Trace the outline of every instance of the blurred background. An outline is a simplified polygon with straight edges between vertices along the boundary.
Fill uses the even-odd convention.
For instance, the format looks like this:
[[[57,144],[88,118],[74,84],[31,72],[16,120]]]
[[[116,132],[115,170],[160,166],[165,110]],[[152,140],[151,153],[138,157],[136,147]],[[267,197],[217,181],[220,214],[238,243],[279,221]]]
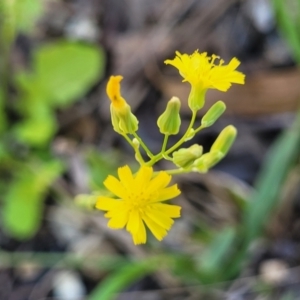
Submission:
[[[299,165],[300,143],[300,120],[297,113],[300,95],[300,1],[296,0],[176,0],[0,0],[0,300],[111,300],[183,300],[213,299],[248,300],[256,299],[285,300],[300,299],[300,180]],[[104,180],[108,174],[116,174],[117,167],[126,164],[135,165],[132,149],[112,129],[105,87],[110,75],[123,75],[122,93],[140,121],[139,134],[155,153],[160,151],[162,138],[155,123],[171,96],[178,96],[182,101],[182,133],[189,123],[190,113],[186,100],[190,85],[183,83],[175,68],[164,65],[163,61],[174,57],[177,50],[184,54],[196,51],[219,55],[228,63],[233,56],[242,61],[239,70],[246,74],[246,85],[233,87],[226,93],[209,91],[206,104],[199,117],[218,99],[227,103],[227,111],[216,124],[200,133],[191,143],[200,143],[207,152],[220,131],[229,124],[236,126],[239,132],[236,142],[226,158],[207,174],[194,173],[175,177],[183,193],[174,202],[182,206],[182,217],[177,220],[166,238],[161,243],[151,238],[142,246],[134,246],[128,232],[109,230],[102,212],[89,210],[89,198],[80,194],[102,194]],[[163,161],[159,166],[165,170],[171,166]]]

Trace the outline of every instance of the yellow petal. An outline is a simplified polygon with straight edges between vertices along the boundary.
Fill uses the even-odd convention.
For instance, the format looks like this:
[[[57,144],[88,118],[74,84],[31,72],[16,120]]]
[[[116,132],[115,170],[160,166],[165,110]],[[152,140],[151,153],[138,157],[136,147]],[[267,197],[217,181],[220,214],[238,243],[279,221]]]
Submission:
[[[180,213],[181,207],[176,205],[165,204],[161,203],[156,203],[152,205],[153,208],[157,210],[171,218],[176,218],[180,217]]]
[[[233,57],[235,58],[232,58],[228,65],[227,64],[228,69],[232,70],[232,71],[236,69],[240,64],[240,62],[237,58]]]
[[[119,201],[120,203],[120,204],[116,206],[112,209],[106,212],[104,216],[107,218],[114,218],[120,215],[121,214],[127,214],[128,212],[128,210],[126,206],[123,201]]]
[[[212,69],[210,73],[211,87],[219,90],[224,92],[228,90],[232,84],[233,83],[240,84],[244,84],[245,79],[245,75],[241,72],[234,70],[239,66],[240,62],[235,58],[233,58],[229,63],[228,65],[224,66],[225,65],[216,66]]]
[[[97,201],[95,206],[97,209],[106,211],[110,210],[114,208],[120,204],[120,200],[117,200],[112,198],[101,196],[97,198]]]
[[[192,55],[182,54],[176,51],[176,57],[172,60],[166,60],[164,63],[172,65],[179,70],[180,75],[183,77],[183,81],[187,81],[193,86],[197,86],[205,91],[210,88],[214,88],[224,92],[228,90],[233,83],[244,84],[244,74],[243,74],[235,69],[241,64],[237,58],[233,58],[228,65],[223,65],[223,61],[221,59],[218,65],[214,63],[216,59],[220,59],[217,55],[207,56],[207,53],[199,53],[196,50]]]
[[[123,77],[119,75],[117,76],[111,76],[107,84],[106,89],[107,94],[112,103],[113,107],[117,108],[116,109],[124,107],[126,105],[126,101],[122,98],[120,91],[121,88],[120,83],[123,78]]]
[[[141,218],[139,218],[139,228],[137,232],[135,233],[131,233],[133,238],[133,241],[135,245],[141,244],[145,244],[146,242],[146,230],[143,222]]]
[[[148,208],[147,212],[146,210],[146,215],[153,221],[165,229],[168,230],[170,229],[174,222],[172,219],[163,213],[159,211],[154,208]]]
[[[109,221],[107,225],[111,228],[114,229],[122,229],[127,224],[128,220],[128,213],[125,212],[121,213],[117,214],[119,215],[114,215]]]
[[[163,171],[161,171],[156,177],[151,180],[147,188],[147,193],[151,194],[153,191],[160,190],[164,188],[168,185],[171,180],[172,177],[165,172]]]
[[[180,194],[181,193],[177,186],[177,184],[173,185],[160,191],[158,197],[152,201],[150,201],[151,203],[164,201],[167,200],[174,198]]]
[[[121,181],[117,180],[114,176],[109,175],[105,181],[103,183],[108,190],[117,196],[121,198],[126,198],[127,193],[125,188],[124,187],[120,182]]]
[[[155,222],[146,215],[143,215],[143,219],[146,224],[146,225],[150,230],[154,236],[155,236],[157,240],[161,241],[167,234],[167,231],[162,227]]]
[[[134,188],[138,189],[139,190],[143,190],[149,183],[153,174],[153,170],[152,167],[150,167],[142,166],[139,170],[135,178],[134,183]]]
[[[139,214],[138,211],[134,210],[129,213],[129,219],[126,228],[127,232],[128,231],[132,234],[136,234],[139,230],[140,223],[140,219],[141,219]]]
[[[131,170],[128,165],[123,166],[125,167],[118,168],[118,175],[120,179],[120,180],[124,186],[128,190],[132,189],[133,185],[133,176]]]

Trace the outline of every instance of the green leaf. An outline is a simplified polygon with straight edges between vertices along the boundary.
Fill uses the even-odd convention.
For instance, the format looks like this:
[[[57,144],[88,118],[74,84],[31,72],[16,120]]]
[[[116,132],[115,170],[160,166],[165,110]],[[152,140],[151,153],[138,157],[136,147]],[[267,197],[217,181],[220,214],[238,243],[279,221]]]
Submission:
[[[279,27],[290,46],[293,52],[293,54],[298,64],[300,64],[300,37],[299,30],[297,22],[299,22],[300,15],[299,11],[299,7],[293,9],[289,8],[289,5],[294,4],[290,1],[272,0],[277,20]],[[298,0],[298,6],[300,5]],[[291,15],[294,14],[295,16]]]
[[[134,282],[138,280],[151,273],[160,267],[162,262],[159,259],[155,258],[153,259],[149,259],[145,261],[137,262],[131,262],[127,264],[123,267],[109,276],[98,285],[91,294],[88,300],[111,300],[116,298],[117,294]]]
[[[220,274],[220,271],[224,265],[223,263],[226,262],[226,258],[227,258],[234,244],[234,241],[236,236],[236,232],[234,228],[228,227],[219,232],[215,237],[209,246],[201,256],[199,262],[199,267],[200,277],[203,282],[213,282],[217,281],[218,276],[224,276],[224,274]]]
[[[95,149],[91,148],[86,152],[86,161],[89,169],[90,183],[91,189],[98,190],[105,189],[103,182],[109,174],[114,174],[119,162],[119,158],[115,152],[107,153],[101,153]]]
[[[296,293],[295,295],[292,291],[289,291],[285,293],[280,299],[281,300],[293,300],[297,299],[296,297]]]
[[[33,73],[20,72],[16,76],[15,81],[24,92],[25,98],[28,102],[35,101],[45,102],[54,107],[64,107],[72,103],[84,95],[90,87],[98,81],[102,77],[104,69],[104,52],[100,47],[72,42],[61,41],[51,44],[44,45],[35,51],[33,59]]]
[[[246,240],[250,241],[258,235],[271,213],[273,208],[275,207],[280,196],[280,193],[287,177],[289,171],[299,155],[300,149],[300,116],[299,114],[294,126],[283,133],[278,139],[272,147],[263,166],[255,185],[256,192],[250,197],[244,216],[245,236]]]
[[[42,146],[46,144],[54,134],[56,132],[57,126],[55,117],[50,110],[46,109],[37,110],[35,105],[35,111],[34,109],[35,114],[31,117],[28,118],[24,121],[18,124],[14,129],[15,132],[19,140],[25,143],[35,146]]]
[[[14,0],[14,10],[14,14],[16,25],[16,29],[21,31],[24,32],[28,32],[32,30],[38,18],[43,12],[43,1],[37,0]]]
[[[20,240],[32,237],[38,229],[41,221],[44,195],[52,181],[61,173],[62,169],[61,163],[57,161],[52,161],[37,167],[31,166],[30,169],[27,165],[24,169],[19,170],[19,175],[11,185],[7,193],[4,197],[4,205],[2,210],[4,227],[11,236]]]
[[[0,134],[3,133],[6,127],[6,123],[7,123],[6,117],[4,109],[4,101],[5,101],[4,97],[4,93],[2,88],[0,86]]]
[[[34,58],[34,69],[38,80],[51,101],[56,106],[66,106],[85,94],[90,87],[98,80],[102,77],[104,62],[104,55],[102,50],[94,46],[68,42],[61,42],[53,44],[45,45],[36,51]]]

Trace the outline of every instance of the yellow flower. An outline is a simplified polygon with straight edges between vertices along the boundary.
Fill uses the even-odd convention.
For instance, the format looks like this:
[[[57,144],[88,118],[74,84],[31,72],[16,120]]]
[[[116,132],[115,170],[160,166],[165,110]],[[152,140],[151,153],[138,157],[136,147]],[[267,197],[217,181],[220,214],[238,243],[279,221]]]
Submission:
[[[108,96],[111,101],[111,105],[110,107],[112,124],[115,131],[121,134],[132,134],[138,130],[138,121],[136,117],[132,114],[130,106],[128,105],[126,101],[121,95],[120,91],[121,87],[120,83],[123,77],[119,75],[117,76],[111,76],[107,84],[106,91]]]
[[[126,225],[126,230],[130,232],[133,238],[134,244],[141,244],[146,243],[147,238],[145,224],[156,238],[160,241],[164,238],[174,222],[172,218],[176,218],[180,217],[180,206],[167,204],[161,202],[174,198],[180,194],[180,190],[174,185],[167,187],[172,177],[164,171],[160,171],[157,175],[153,176],[153,171],[152,167],[142,166],[135,176],[127,165],[118,169],[119,180],[110,174],[104,182],[105,187],[119,199],[101,196],[97,199],[96,208],[102,210],[107,211],[105,217],[109,218],[108,227],[115,229],[123,229]]]
[[[115,109],[119,109],[125,106],[126,105],[126,101],[125,100],[121,95],[120,90],[121,88],[120,83],[123,78],[123,76],[119,75],[117,76],[111,76],[107,84],[106,90],[107,94],[113,105]]]
[[[215,60],[221,58],[215,55],[207,56],[207,53],[200,53],[196,51],[191,55],[186,54],[182,54],[177,51],[176,56],[173,60],[166,60],[165,63],[170,64],[177,68],[184,79],[183,81],[187,81],[193,86],[197,86],[202,89],[205,90],[210,88],[219,90],[224,92],[228,90],[232,83],[244,84],[245,76],[244,74],[235,69],[241,64],[237,58],[232,58],[228,65],[224,65],[224,61],[220,59],[219,64],[215,64]]]

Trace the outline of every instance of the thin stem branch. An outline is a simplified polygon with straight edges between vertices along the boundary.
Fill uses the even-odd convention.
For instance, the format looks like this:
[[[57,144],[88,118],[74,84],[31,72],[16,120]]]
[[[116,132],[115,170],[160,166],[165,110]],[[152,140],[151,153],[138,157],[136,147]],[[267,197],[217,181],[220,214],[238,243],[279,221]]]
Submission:
[[[169,135],[166,134],[164,137],[164,139],[161,152],[163,155],[165,152],[166,148],[169,136]]]
[[[136,154],[135,156],[136,160],[141,164],[139,165],[144,165],[145,163],[145,162],[139,150],[134,144],[130,138],[125,134],[122,134],[122,135],[131,146],[134,150]]]
[[[195,122],[197,114],[197,113],[196,109],[195,111],[192,111],[192,115],[190,123],[185,133],[177,143],[176,143],[170,148],[163,153],[161,152],[155,156],[148,162],[146,164],[149,166],[151,166],[164,157],[164,155],[168,155],[169,154],[175,150],[185,142],[187,137]]]
[[[134,137],[138,140],[140,144],[145,151],[149,158],[151,159],[155,156],[153,154],[148,148],[142,140],[137,134],[138,133],[133,133]]]

